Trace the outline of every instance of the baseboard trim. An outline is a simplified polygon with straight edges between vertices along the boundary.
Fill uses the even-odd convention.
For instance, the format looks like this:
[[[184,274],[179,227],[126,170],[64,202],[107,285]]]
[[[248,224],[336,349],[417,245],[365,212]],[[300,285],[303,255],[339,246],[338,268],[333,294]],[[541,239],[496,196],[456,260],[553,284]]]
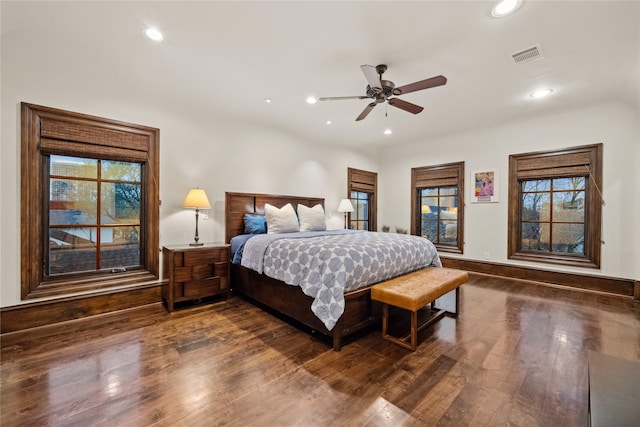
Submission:
[[[64,322],[153,304],[161,303],[161,292],[162,282],[155,282],[123,289],[111,290],[102,292],[50,300],[41,301],[0,308],[0,334],[2,334]]]
[[[162,281],[126,289],[112,290],[91,294],[58,299],[34,302],[8,307],[0,308],[0,334],[2,334],[64,322],[153,304],[162,303],[161,292]],[[483,274],[492,275],[547,284],[630,297],[640,301],[640,281],[616,278],[549,271],[517,266],[454,258],[441,257],[443,266]]]
[[[640,300],[640,282],[630,279],[626,279],[571,273],[558,272],[519,266],[480,261],[441,257],[441,261],[444,267],[460,269],[472,272],[492,275],[567,287],[635,298]]]

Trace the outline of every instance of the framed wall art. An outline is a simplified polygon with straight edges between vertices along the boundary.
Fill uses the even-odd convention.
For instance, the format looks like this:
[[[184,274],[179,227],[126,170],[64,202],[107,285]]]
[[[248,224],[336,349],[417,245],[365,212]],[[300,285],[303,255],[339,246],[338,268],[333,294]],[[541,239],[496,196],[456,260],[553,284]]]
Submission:
[[[473,186],[471,193],[471,203],[497,203],[499,200],[499,188],[498,171],[495,169],[486,169],[479,171],[472,171],[470,181]]]

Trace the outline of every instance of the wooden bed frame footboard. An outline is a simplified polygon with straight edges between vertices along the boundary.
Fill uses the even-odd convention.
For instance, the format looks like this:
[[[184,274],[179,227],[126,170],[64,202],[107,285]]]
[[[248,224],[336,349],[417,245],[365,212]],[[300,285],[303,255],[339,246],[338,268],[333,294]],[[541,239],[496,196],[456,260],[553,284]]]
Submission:
[[[237,265],[231,265],[231,281],[232,291],[288,317],[323,335],[331,337],[334,351],[340,351],[343,338],[373,324],[379,324],[382,315],[381,304],[370,299],[370,287],[350,292],[345,294],[345,311],[333,329],[329,331],[321,321],[311,310],[312,298],[304,294],[299,287],[288,285],[247,268]]]
[[[331,332],[323,324],[311,311],[312,298],[304,294],[299,287],[291,286],[241,266],[231,264],[231,290],[303,324],[317,332],[332,338],[334,351],[340,351],[343,338],[373,324],[379,324],[382,315],[381,304],[371,300],[369,287],[345,293],[345,311]],[[324,198],[275,195],[252,193],[238,193],[226,192],[225,197],[225,239],[228,244],[231,238],[244,232],[244,217],[245,213],[264,214],[264,204],[268,203],[278,208],[290,203],[296,208],[298,203],[311,207],[319,203],[324,206]]]

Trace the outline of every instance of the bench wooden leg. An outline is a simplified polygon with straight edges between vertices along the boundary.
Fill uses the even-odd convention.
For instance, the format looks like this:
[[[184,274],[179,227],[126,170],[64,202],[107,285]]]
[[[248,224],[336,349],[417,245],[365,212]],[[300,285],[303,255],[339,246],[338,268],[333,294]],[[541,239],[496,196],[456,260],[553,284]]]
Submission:
[[[388,304],[384,303],[382,305],[382,336],[384,340],[391,342],[413,351],[417,350],[417,333],[419,329],[417,326],[417,313],[412,311],[411,318],[411,332],[409,336],[402,338],[398,338],[388,334],[388,329],[389,309]],[[410,343],[406,342],[410,338]]]
[[[382,305],[382,315],[383,313],[382,320],[382,331],[383,337],[387,336],[388,326],[388,317],[389,313],[388,304],[384,303]]]
[[[460,308],[459,299],[459,286],[455,290],[455,312],[451,312],[443,309],[437,309],[435,300],[429,304],[432,311],[437,311],[427,320],[418,326],[417,315],[418,317],[418,311],[411,311],[411,329],[409,335],[401,338],[392,336],[388,334],[389,306],[385,303],[382,304],[382,333],[383,339],[401,346],[412,351],[417,351],[417,336],[420,331],[438,321],[445,316],[454,317],[458,317]]]
[[[460,287],[456,287],[455,290],[455,312],[447,311],[445,310],[447,315],[451,317],[457,317],[460,311],[459,301],[460,299],[459,297]],[[437,311],[441,311],[444,309],[441,309],[436,306],[437,300],[437,299],[430,303],[430,306],[431,310]]]
[[[417,335],[418,331],[417,320],[417,311],[412,311],[411,314],[411,343],[410,347],[413,352],[417,349]]]

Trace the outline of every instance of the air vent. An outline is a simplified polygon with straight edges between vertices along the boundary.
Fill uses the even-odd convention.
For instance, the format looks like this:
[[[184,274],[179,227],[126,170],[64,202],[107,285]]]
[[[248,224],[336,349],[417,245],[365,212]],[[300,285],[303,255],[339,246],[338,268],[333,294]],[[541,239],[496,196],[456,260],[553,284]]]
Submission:
[[[515,63],[518,64],[529,62],[543,58],[541,46],[539,44],[511,55],[512,58]]]

